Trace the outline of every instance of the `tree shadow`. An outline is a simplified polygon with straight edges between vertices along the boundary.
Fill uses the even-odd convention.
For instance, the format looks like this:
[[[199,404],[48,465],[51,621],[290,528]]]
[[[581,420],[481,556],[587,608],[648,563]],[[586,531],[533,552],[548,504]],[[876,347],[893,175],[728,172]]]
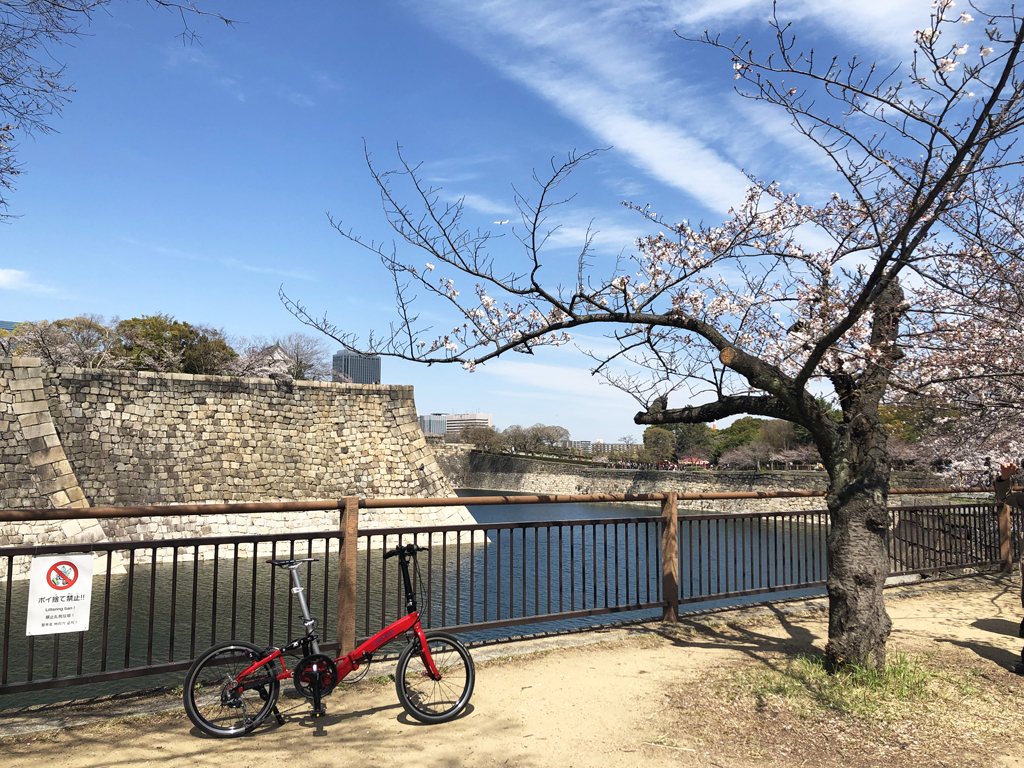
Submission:
[[[998,618],[986,618],[984,619],[979,619],[971,623],[971,626],[980,630],[1013,637],[1019,637],[1020,633],[1021,625],[1014,621]]]
[[[1016,664],[1022,661],[1022,656],[1008,649],[978,642],[942,638],[937,638],[936,643],[944,643],[971,651],[981,658],[991,662],[1005,669],[1010,669]]]

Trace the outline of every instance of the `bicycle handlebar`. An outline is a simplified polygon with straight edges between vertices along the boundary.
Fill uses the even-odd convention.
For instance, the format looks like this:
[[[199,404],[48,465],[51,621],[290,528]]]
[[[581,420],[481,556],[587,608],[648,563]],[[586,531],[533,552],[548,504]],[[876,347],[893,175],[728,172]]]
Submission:
[[[423,547],[413,543],[411,543],[404,545],[400,545],[384,554],[384,559],[388,559],[403,553],[407,556],[415,556],[415,553],[419,551],[426,551],[428,547]]]

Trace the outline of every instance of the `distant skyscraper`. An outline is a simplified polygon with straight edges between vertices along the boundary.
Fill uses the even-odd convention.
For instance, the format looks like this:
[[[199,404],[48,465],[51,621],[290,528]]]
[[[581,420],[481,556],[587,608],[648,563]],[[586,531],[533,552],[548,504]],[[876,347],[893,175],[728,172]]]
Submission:
[[[337,382],[339,373],[351,378],[353,383],[364,384],[381,384],[381,362],[379,356],[365,356],[343,350],[334,355],[332,361],[332,378]]]
[[[427,415],[420,415],[418,418],[421,430],[424,435],[445,435],[447,428],[447,415],[443,414],[435,413]]]

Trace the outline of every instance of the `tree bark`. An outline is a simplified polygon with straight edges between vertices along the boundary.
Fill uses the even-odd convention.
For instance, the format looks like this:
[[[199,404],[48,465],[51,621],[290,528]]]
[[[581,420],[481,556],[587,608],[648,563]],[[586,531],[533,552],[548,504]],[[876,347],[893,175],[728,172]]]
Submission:
[[[828,496],[831,524],[827,545],[829,572],[827,582],[829,598],[829,641],[825,650],[827,662],[834,668],[850,663],[879,669],[885,666],[887,640],[891,630],[891,621],[885,608],[882,592],[889,570],[888,545],[888,466],[882,471],[880,467],[862,468],[847,482],[835,483]]]
[[[902,312],[904,293],[895,279],[885,288],[876,305],[871,334],[872,347],[884,352],[859,375],[838,375],[833,377],[844,415],[844,428],[824,453],[831,480],[827,500],[832,525],[827,540],[829,573],[827,581],[830,610],[828,643],[825,650],[827,663],[834,668],[853,663],[880,670],[885,667],[887,641],[892,624],[884,606],[883,588],[890,569],[888,549],[889,531],[888,497],[891,465],[888,449],[888,432],[880,417],[879,405],[885,393],[891,367],[904,355],[895,343]]]

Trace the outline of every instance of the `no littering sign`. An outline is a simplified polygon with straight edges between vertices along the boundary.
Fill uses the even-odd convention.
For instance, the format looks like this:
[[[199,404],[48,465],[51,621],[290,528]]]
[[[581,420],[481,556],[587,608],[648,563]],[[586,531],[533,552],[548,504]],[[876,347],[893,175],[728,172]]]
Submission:
[[[34,557],[31,565],[26,632],[27,636],[86,631],[89,627],[93,558],[91,554]]]

